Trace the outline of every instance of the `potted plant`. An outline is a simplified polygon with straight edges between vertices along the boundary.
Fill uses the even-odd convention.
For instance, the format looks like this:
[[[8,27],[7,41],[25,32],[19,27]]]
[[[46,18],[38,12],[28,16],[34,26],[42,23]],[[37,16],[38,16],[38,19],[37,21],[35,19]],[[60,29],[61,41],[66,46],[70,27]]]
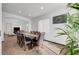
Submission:
[[[60,36],[63,35],[67,36],[67,42],[66,46],[68,49],[68,53],[66,53],[72,55],[79,54],[79,49],[78,45],[79,41],[78,42],[77,34],[76,34],[79,30],[79,15],[77,13],[75,14],[70,15],[69,12],[66,16],[67,18],[67,22],[66,29],[56,28],[58,29],[62,31],[63,32],[57,33],[58,35],[56,36]],[[79,4],[78,3],[74,3],[73,5],[73,3],[69,3],[68,6],[74,8],[78,10],[79,8]]]

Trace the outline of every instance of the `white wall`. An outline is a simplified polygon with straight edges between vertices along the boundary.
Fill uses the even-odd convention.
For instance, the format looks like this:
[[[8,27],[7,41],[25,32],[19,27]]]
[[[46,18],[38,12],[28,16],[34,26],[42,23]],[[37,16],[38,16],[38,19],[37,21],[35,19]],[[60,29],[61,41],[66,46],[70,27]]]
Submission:
[[[0,29],[1,33],[0,40],[0,55],[1,53],[1,49],[2,51],[1,46],[2,45],[1,42],[3,38],[2,27],[2,4],[0,2]]]
[[[31,22],[31,31],[38,31],[38,20],[36,20],[32,19]]]
[[[65,9],[62,9],[58,10],[51,14],[50,25],[50,35],[49,36],[51,37],[48,37],[48,40],[58,43],[62,44],[66,44],[66,37],[65,36],[61,36],[57,37],[56,36],[59,31],[57,30],[56,29],[56,28],[60,28],[65,29],[65,27],[66,23],[56,24],[51,23],[53,22],[52,19],[53,21],[52,17],[59,15],[60,15],[64,14],[68,12],[68,10],[64,8]]]
[[[9,33],[13,33],[13,28],[16,27],[20,27],[22,31],[23,30],[26,31],[26,27],[28,23],[29,25],[29,30],[31,30],[31,20],[27,18],[26,18],[16,15],[5,12],[3,12],[3,23],[4,29],[4,33],[8,34]],[[10,24],[13,26],[8,25],[11,27],[11,29],[10,27],[7,31],[7,26],[5,25]]]
[[[2,33],[2,13],[1,2],[0,5],[0,30]],[[1,35],[0,37],[0,42],[1,40]]]
[[[47,19],[43,19],[45,20],[40,20],[38,24],[38,31],[48,33],[50,32],[50,22],[49,21],[51,20]]]
[[[31,26],[34,27],[33,30],[35,29],[38,30],[38,25],[35,25],[41,20],[49,19],[49,20],[50,25],[49,23],[50,30],[49,28],[49,33],[46,33],[45,35],[45,39],[50,41],[62,44],[66,44],[66,37],[56,37],[57,33],[56,29],[54,28],[58,27],[56,28],[60,28],[64,29],[65,25],[65,23],[57,24],[53,24],[52,21],[54,19],[51,19],[55,16],[56,16],[67,13],[69,9],[63,8],[55,11],[53,11],[49,14],[35,18],[36,19],[32,19],[36,22],[32,22],[36,24]]]

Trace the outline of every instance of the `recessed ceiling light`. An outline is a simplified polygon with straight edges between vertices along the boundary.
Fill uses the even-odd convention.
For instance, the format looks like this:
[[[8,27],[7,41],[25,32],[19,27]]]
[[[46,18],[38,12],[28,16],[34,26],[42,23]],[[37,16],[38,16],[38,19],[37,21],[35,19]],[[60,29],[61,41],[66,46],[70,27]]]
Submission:
[[[45,8],[42,6],[39,8],[42,10]]]
[[[20,10],[17,12],[22,13],[22,11]]]

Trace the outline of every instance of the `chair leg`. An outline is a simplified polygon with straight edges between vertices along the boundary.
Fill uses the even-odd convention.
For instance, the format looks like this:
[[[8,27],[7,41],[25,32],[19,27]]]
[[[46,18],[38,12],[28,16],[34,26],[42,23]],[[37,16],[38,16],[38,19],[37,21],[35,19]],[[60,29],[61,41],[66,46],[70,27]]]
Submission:
[[[26,51],[26,47],[24,47],[24,51]]]
[[[19,46],[19,41],[17,39],[17,43]]]
[[[35,49],[38,54],[42,54],[40,52],[40,47],[38,46],[36,46]]]
[[[21,47],[23,47],[22,44],[22,42],[20,43]]]
[[[24,51],[26,51],[26,44],[24,44]]]

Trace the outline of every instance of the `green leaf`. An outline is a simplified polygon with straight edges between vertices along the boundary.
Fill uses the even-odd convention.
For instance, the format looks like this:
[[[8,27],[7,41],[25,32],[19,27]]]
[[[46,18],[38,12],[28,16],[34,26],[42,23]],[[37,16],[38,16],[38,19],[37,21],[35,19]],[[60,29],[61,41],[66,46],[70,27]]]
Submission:
[[[60,28],[55,28],[58,30],[60,30],[66,34],[67,34],[66,31]]]
[[[69,7],[79,10],[79,3],[68,3],[68,7]]]
[[[78,25],[79,25],[79,22],[73,22]]]
[[[79,54],[79,48],[76,48],[73,50],[74,54]]]
[[[58,35],[56,36],[66,35],[66,33],[57,33]]]
[[[71,29],[73,28],[69,25],[66,25],[66,27],[67,27]]]

